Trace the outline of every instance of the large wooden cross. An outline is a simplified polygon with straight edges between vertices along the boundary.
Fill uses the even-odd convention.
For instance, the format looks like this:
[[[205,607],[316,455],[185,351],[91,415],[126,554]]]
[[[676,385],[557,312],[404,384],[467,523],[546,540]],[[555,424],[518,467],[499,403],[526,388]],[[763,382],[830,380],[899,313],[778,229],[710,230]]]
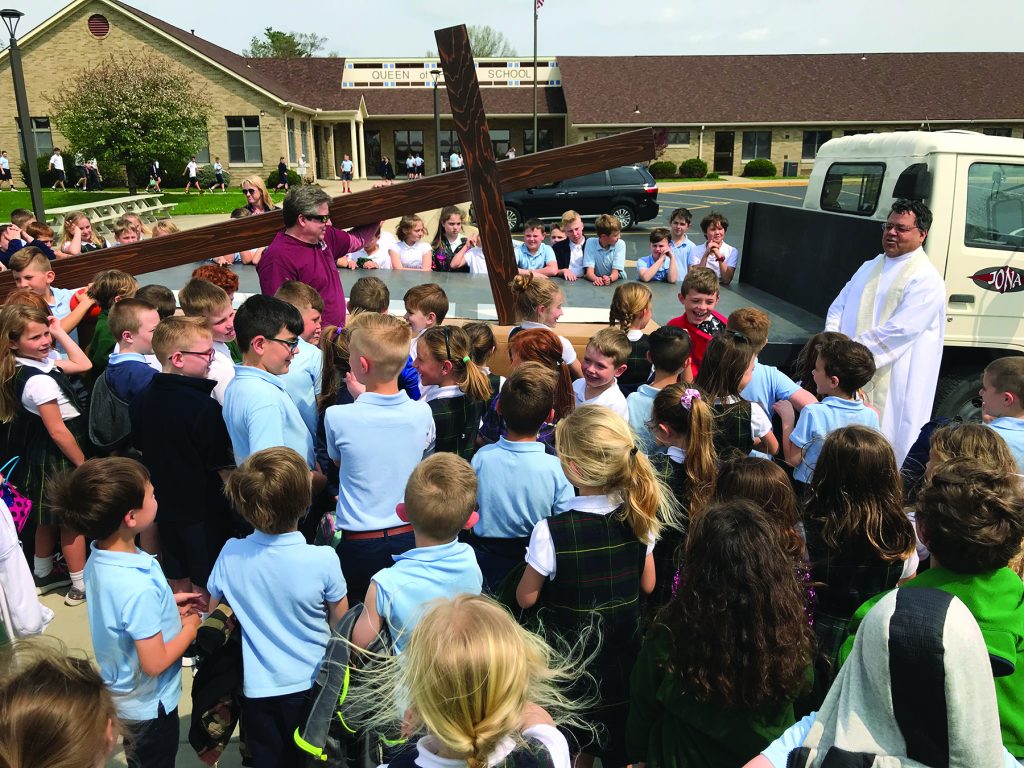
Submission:
[[[407,183],[333,198],[329,208],[332,220],[349,227],[472,200],[499,322],[504,325],[515,323],[513,301],[509,284],[518,272],[501,192],[533,187],[625,164],[648,161],[656,155],[652,128],[635,130],[610,137],[496,162],[465,25],[435,31],[453,118],[465,157],[465,172],[452,172]],[[75,256],[55,262],[56,286],[72,288],[86,284],[99,270],[114,269],[141,274],[267,245],[283,226],[283,213],[277,211],[254,217],[232,220],[155,239]],[[11,275],[0,273],[0,300],[15,288]]]

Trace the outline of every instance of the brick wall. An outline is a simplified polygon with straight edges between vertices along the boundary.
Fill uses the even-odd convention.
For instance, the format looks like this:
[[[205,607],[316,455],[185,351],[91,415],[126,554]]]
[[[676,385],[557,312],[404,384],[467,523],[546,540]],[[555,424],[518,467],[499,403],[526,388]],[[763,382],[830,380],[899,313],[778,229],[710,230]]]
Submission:
[[[22,46],[22,58],[31,117],[51,116],[49,96],[75,75],[121,52],[133,51],[166,57],[186,70],[194,87],[205,95],[213,107],[209,127],[210,157],[218,156],[236,181],[255,172],[264,177],[275,168],[280,155],[288,155],[283,113],[277,101],[246,85],[233,75],[182,48],[178,43],[147,27],[132,17],[104,4],[90,2]],[[259,115],[262,110],[265,114],[261,119],[262,164],[229,164],[225,115]],[[21,149],[14,117],[16,110],[9,62],[5,59],[0,65],[0,102],[9,106],[0,122],[0,148],[7,148],[15,178],[20,176]],[[102,13],[110,23],[110,33],[101,40],[91,36],[85,24],[93,13]],[[52,140],[56,146],[63,146],[64,140],[51,121]],[[182,169],[166,168],[169,174],[180,173]]]

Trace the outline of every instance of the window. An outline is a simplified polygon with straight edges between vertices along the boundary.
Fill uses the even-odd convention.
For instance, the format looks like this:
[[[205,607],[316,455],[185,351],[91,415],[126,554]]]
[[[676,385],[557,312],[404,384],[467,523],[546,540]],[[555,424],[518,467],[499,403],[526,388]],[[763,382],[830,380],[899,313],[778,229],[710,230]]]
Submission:
[[[643,185],[645,180],[640,172],[632,167],[617,167],[609,170],[610,183],[614,186],[637,185]]]
[[[287,127],[288,159],[290,164],[295,164],[297,160],[296,155],[295,122],[294,118],[289,117],[286,121]]]
[[[846,136],[851,136],[869,134],[874,133],[874,131],[867,129],[852,129],[850,130],[844,130],[843,135]]]
[[[453,130],[442,130],[440,133],[440,150],[442,158],[448,163],[452,153],[457,152],[461,153],[461,147],[457,132]]]
[[[254,164],[263,162],[262,154],[259,116],[226,116],[229,163],[238,164]]]
[[[744,131],[742,135],[742,160],[745,161],[756,159],[771,159],[771,152],[772,134],[770,130],[764,131]]]
[[[48,117],[30,117],[32,125],[32,132],[36,147],[36,152],[38,156],[45,156],[48,158],[52,155],[53,145],[52,136],[50,126],[50,121]],[[19,144],[21,141],[21,125],[20,120],[16,120],[19,138]]]
[[[1007,127],[987,127],[982,129],[984,135],[1004,137],[1012,137],[1012,129]]]
[[[813,160],[821,146],[826,142],[832,138],[832,132],[829,130],[816,131],[812,130],[803,132],[802,153],[802,159],[809,160]]]
[[[885,167],[883,163],[834,163],[828,169],[823,185],[820,200],[822,210],[866,216],[872,215],[877,208]]]
[[[553,133],[550,129],[542,128],[538,128],[539,138],[539,146],[537,151],[544,151],[554,148],[553,137]],[[524,129],[524,152],[531,153],[534,151],[533,144],[533,129]]]
[[[211,158],[208,136],[207,139],[203,146],[195,153],[197,163],[201,165],[211,163]]]
[[[300,121],[301,141],[301,154],[305,156],[307,163],[309,158],[308,133],[308,125],[307,121]]]
[[[670,145],[690,145],[690,131],[668,131],[666,134],[666,143]]]
[[[395,157],[393,165],[396,169],[404,168],[407,157],[411,154],[418,154],[422,156],[424,146],[423,131],[419,130],[402,130],[394,132],[394,149]]]
[[[495,158],[504,158],[510,147],[510,130],[490,130],[490,137]]]
[[[973,163],[968,172],[965,241],[965,245],[980,248],[1020,251],[1024,246],[1024,165],[1015,165],[1003,163]]]
[[[602,171],[575,178],[565,183],[569,186],[575,188],[594,187],[607,186],[607,181],[606,172]]]

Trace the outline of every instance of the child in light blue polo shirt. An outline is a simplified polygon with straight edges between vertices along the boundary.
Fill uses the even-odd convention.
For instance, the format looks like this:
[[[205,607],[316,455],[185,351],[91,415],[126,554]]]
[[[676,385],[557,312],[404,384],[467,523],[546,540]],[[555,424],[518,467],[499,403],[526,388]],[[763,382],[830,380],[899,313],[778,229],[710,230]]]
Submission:
[[[113,694],[123,731],[129,766],[173,766],[179,740],[178,704],[181,693],[181,657],[195,638],[200,622],[198,595],[190,593],[173,595],[157,560],[135,546],[135,537],[149,528],[156,518],[157,504],[146,467],[131,458],[113,457],[89,460],[50,487],[53,506],[60,513],[61,523],[93,540],[92,553],[85,567],[88,621],[95,657],[104,682]]]
[[[243,355],[243,364],[235,366],[235,374],[225,393],[223,416],[231,439],[236,461],[240,463],[253,453],[268,447],[287,446],[303,456],[313,474],[314,493],[319,493],[325,483],[324,475],[316,468],[313,437],[288,393],[280,377],[287,372],[296,353],[303,326],[301,315],[293,306],[276,298],[255,294],[245,301],[237,312],[234,322],[236,337]]]
[[[537,274],[544,277],[555,277],[558,273],[557,259],[552,248],[543,242],[545,234],[544,223],[537,219],[530,219],[525,223],[524,228],[523,242],[515,247],[516,258],[519,274]]]
[[[980,392],[983,414],[993,417],[989,424],[1006,442],[1016,461],[1019,473],[1024,473],[1024,357],[1000,357],[986,367]]]
[[[625,244],[621,239],[621,223],[617,217],[607,214],[603,214],[595,220],[595,229],[598,236],[587,240],[584,246],[583,259],[584,274],[587,280],[598,286],[605,286],[625,278]]]
[[[326,514],[317,541],[337,547],[352,602],[362,601],[373,575],[392,564],[392,557],[414,547],[412,527],[396,516],[396,505],[402,501],[406,481],[422,458],[433,451],[435,428],[431,410],[425,401],[412,401],[398,385],[398,377],[406,362],[411,335],[409,324],[397,316],[362,312],[349,321],[349,359],[353,375],[366,389],[353,403],[328,407],[324,416],[325,441],[330,458],[339,466],[338,502],[335,512]]]
[[[323,353],[318,346],[322,329],[323,300],[318,291],[299,281],[286,281],[276,293],[274,297],[289,303],[299,311],[303,321],[303,329],[300,335],[298,350],[287,372],[281,377],[286,389],[315,441],[319,416],[317,399],[321,391],[323,363]]]
[[[324,655],[331,631],[348,608],[345,583],[336,555],[328,548],[309,545],[296,527],[311,503],[311,484],[305,460],[291,448],[277,447],[255,452],[230,475],[224,490],[233,507],[257,530],[245,538],[228,540],[218,557],[208,581],[211,612],[223,601],[231,606],[242,630],[243,682],[242,726],[246,733],[246,745],[257,766],[301,765],[292,736],[303,716],[306,700]]]
[[[400,517],[411,524],[415,535],[415,548],[395,556],[393,565],[373,575],[364,603],[364,609],[354,629],[352,639],[357,646],[367,649],[382,628],[387,628],[396,655],[403,651],[411,633],[431,600],[481,592],[482,575],[471,547],[457,540],[460,531],[476,524],[477,481],[469,462],[448,452],[433,455],[422,461],[411,474],[405,489],[405,502],[396,508]]]
[[[654,400],[663,388],[678,383],[692,384],[692,372],[690,354],[690,337],[684,329],[666,325],[658,328],[649,335],[649,349],[647,356],[654,369],[653,380],[648,384],[641,384],[636,391],[627,396],[626,401],[629,423],[637,437],[643,451],[649,456],[666,452],[667,448],[656,441],[648,427],[652,417]]]
[[[797,422],[791,402],[787,400],[776,403],[775,408],[781,418],[783,430],[782,446],[785,459],[795,469],[793,475],[795,482],[809,484],[824,441],[829,433],[844,426],[859,425],[878,430],[880,425],[877,413],[866,406],[856,393],[874,377],[875,365],[873,355],[863,344],[844,338],[824,343],[818,347],[815,367],[812,374],[819,396],[824,396],[822,402],[811,404],[802,409]]]
[[[555,371],[539,363],[525,362],[516,367],[502,387],[497,402],[497,410],[505,422],[507,433],[496,443],[484,446],[473,456],[472,465],[477,477],[480,521],[474,526],[470,543],[474,550],[488,591],[495,594],[503,579],[522,558],[535,523],[565,509],[575,494],[557,458],[546,453],[544,444],[537,441],[542,424],[554,420],[553,401],[558,379]]]

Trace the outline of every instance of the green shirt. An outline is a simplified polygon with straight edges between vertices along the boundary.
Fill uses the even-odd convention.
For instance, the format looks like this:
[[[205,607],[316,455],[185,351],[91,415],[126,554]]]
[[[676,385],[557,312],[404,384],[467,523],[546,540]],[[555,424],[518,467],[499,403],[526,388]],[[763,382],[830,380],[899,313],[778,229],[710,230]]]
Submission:
[[[90,380],[94,382],[108,365],[109,357],[113,352],[115,347],[115,341],[110,331],[108,321],[109,310],[102,310],[97,319],[93,335],[87,350],[88,357],[92,363],[92,368],[88,373]]]
[[[1008,568],[977,574],[961,574],[942,567],[934,567],[905,583],[903,587],[934,588],[953,594],[961,600],[971,612],[980,628],[990,655],[1006,662],[1015,669],[1012,673],[994,678],[1003,743],[1006,749],[1016,758],[1024,757],[1024,583],[1018,575]],[[839,661],[844,662],[852,650],[855,634],[861,621],[885,592],[864,603],[853,616],[848,627],[848,636],[840,650]]]
[[[792,702],[786,702],[775,713],[757,714],[724,710],[717,704],[697,700],[687,689],[680,677],[667,669],[672,643],[671,633],[662,625],[654,625],[645,639],[630,679],[630,707],[626,733],[629,757],[635,762],[644,761],[652,768],[736,768],[758,754],[795,722]]]

